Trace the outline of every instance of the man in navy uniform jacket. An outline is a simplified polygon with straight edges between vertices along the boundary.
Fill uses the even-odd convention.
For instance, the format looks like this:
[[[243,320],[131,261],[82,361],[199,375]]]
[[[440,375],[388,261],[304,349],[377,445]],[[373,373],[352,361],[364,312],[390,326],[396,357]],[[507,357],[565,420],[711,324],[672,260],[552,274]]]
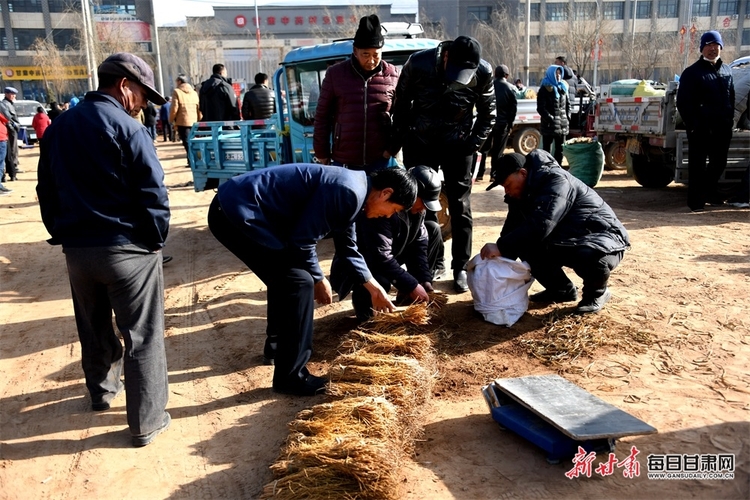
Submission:
[[[410,208],[416,200],[417,186],[415,179],[402,169],[389,169],[377,172],[368,177],[365,172],[312,164],[290,164],[250,172],[233,178],[221,185],[209,209],[208,224],[215,237],[250,268],[267,286],[267,336],[264,354],[266,362],[275,364],[273,387],[276,392],[300,395],[313,395],[325,389],[326,379],[310,374],[306,367],[312,353],[313,316],[314,302],[329,304],[332,300],[332,288],[320,267],[316,251],[316,243],[331,233],[337,254],[345,259],[351,271],[369,292],[375,311],[393,311],[394,307],[381,285],[374,279],[357,247],[353,222],[362,211],[366,217],[389,217],[399,211]]]

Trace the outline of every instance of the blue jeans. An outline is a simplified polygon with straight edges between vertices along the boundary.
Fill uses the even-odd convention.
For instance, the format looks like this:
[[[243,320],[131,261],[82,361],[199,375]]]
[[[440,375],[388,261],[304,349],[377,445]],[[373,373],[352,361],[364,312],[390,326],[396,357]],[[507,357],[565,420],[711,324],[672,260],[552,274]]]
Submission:
[[[7,153],[7,145],[8,145],[7,141],[0,141],[0,178],[5,177],[5,160]],[[4,186],[2,184],[0,181],[0,188]]]
[[[125,381],[127,420],[132,435],[143,435],[160,428],[164,422],[164,413],[168,399],[168,379],[164,341],[164,291],[161,253],[151,251],[138,245],[132,244],[112,247],[64,248],[72,295],[76,322],[82,353],[82,365],[88,390],[94,403],[111,401],[122,388],[120,377],[124,370]],[[112,312],[124,342],[124,349],[112,325]]]

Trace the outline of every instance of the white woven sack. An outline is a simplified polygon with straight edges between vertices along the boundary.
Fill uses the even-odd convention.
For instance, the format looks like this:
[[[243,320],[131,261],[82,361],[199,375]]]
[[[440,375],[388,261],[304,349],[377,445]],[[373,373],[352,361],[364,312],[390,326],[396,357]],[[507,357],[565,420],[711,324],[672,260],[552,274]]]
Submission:
[[[516,261],[501,257],[483,260],[479,254],[472,258],[467,267],[468,285],[474,301],[474,309],[482,314],[485,320],[497,325],[511,326],[521,318],[528,308],[528,291],[534,280],[531,275],[529,265],[525,262]]]

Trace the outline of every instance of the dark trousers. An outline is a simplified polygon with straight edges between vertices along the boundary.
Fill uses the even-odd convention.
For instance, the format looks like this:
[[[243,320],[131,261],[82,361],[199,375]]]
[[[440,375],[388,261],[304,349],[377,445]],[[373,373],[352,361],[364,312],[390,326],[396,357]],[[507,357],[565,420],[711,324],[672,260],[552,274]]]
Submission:
[[[605,291],[611,271],[619,264],[625,251],[614,252],[608,254],[586,246],[555,246],[553,247],[535,249],[521,255],[521,259],[527,261],[531,268],[531,274],[546,290],[563,292],[574,289],[574,285],[562,269],[563,265],[570,268],[583,280],[583,289],[582,294],[584,300],[601,296]]]
[[[93,403],[110,402],[122,388],[120,378],[124,370],[125,382],[127,419],[131,435],[142,435],[158,429],[164,423],[164,412],[168,399],[168,378],[164,340],[164,291],[161,253],[156,253],[137,245],[124,245],[119,247],[65,248],[65,253],[82,356],[82,365],[87,386]],[[124,349],[112,326],[112,312],[124,341]]]
[[[7,175],[11,180],[15,180],[17,175],[18,155],[18,149],[17,132],[10,127],[7,127],[8,131],[7,150],[5,161],[5,171]]]
[[[472,235],[473,221],[470,202],[472,179],[473,154],[467,154],[450,145],[433,144],[422,144],[419,139],[412,138],[404,147],[404,162],[407,167],[412,167],[420,165],[427,165],[435,170],[442,169],[444,178],[443,190],[448,199],[448,207],[451,219],[452,237],[452,261],[451,268],[455,271],[464,269],[471,256],[472,246]],[[436,214],[432,212],[427,213],[428,220],[436,221]]]
[[[165,121],[162,121],[162,129],[164,142],[170,141],[174,142],[174,132],[172,124]]]
[[[181,141],[187,154],[188,151],[188,139],[189,133],[192,127],[184,126],[179,126],[178,124],[177,128],[178,134]]]
[[[732,136],[732,129],[715,129],[687,132],[689,148],[688,157],[688,198],[687,203],[690,209],[698,209],[703,208],[706,202],[720,201],[718,191],[718,183],[726,167],[729,146]]]
[[[247,236],[227,218],[218,201],[218,197],[214,197],[208,212],[208,222],[209,228],[216,239],[250,268],[267,287],[267,338],[277,342],[273,385],[284,385],[306,379],[307,373],[306,365],[312,354],[313,319],[314,307],[314,283],[312,275],[306,270],[294,266],[295,256],[284,250],[273,250],[258,244],[255,240]]]
[[[441,231],[438,223],[431,221],[425,221],[425,225],[427,230],[429,239],[427,251],[427,262],[429,267],[430,275],[434,273],[437,264],[443,260],[443,249]],[[352,304],[357,317],[360,321],[364,321],[372,317],[372,300],[369,291],[362,285],[357,285],[353,286],[352,297]],[[384,289],[388,293],[391,288],[391,283],[389,278],[378,274],[374,271],[373,276]],[[394,256],[399,263],[404,263],[403,255]],[[412,290],[399,290],[399,292],[410,293]],[[407,246],[406,253],[410,250]],[[407,272],[409,271],[407,264]]]
[[[564,136],[560,134],[553,134],[549,135],[543,135],[542,137],[543,149],[548,152],[552,154],[557,163],[562,166],[563,154],[563,148]],[[552,153],[552,145],[554,142],[554,153]]]
[[[494,178],[496,173],[497,165],[498,161],[504,154],[506,148],[512,126],[510,125],[506,125],[501,127],[496,126],[493,130],[493,139],[492,146],[489,152],[489,154],[491,161],[491,177]]]

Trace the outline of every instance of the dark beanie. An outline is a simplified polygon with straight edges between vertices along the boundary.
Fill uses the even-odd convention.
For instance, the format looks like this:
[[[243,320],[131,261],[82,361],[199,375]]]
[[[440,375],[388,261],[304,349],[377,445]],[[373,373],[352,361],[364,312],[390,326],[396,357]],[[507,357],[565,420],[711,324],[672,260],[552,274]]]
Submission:
[[[360,23],[354,38],[354,47],[361,48],[382,48],[384,45],[384,37],[382,33],[381,26],[378,16],[374,14],[360,18]]]
[[[486,190],[488,191],[495,187],[504,183],[508,176],[524,167],[526,159],[524,155],[518,153],[504,154],[497,162],[497,166],[495,170],[494,181]]]

